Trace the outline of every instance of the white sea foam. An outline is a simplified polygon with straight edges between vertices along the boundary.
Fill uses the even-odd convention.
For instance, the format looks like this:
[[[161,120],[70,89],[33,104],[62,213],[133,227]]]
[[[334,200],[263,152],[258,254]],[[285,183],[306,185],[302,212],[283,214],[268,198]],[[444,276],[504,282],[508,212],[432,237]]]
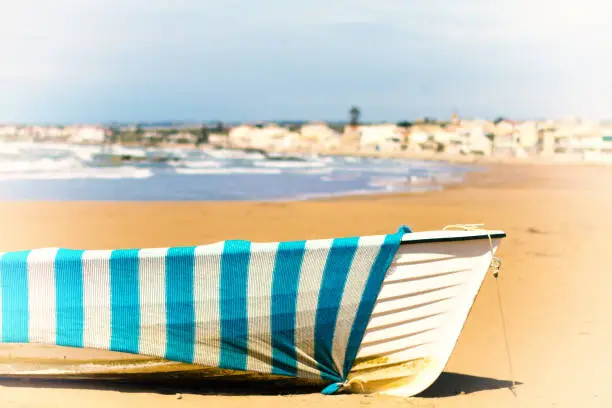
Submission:
[[[18,157],[22,154],[22,150],[20,147],[11,145],[1,144],[0,145],[0,156],[11,156]]]
[[[334,170],[330,168],[314,168],[312,169],[300,169],[292,171],[291,172],[291,173],[296,174],[319,175],[324,174],[331,174]]]
[[[154,154],[164,156],[170,156],[180,158],[187,158],[191,150],[183,148],[158,148],[156,149],[148,149],[147,152],[149,155]]]
[[[280,174],[283,172],[279,169],[267,169],[251,168],[243,167],[241,168],[237,167],[232,168],[209,168],[211,169],[203,168],[176,168],[175,171],[176,173],[186,175],[219,175],[242,174],[258,174],[265,175],[276,174]]]
[[[258,167],[275,168],[307,168],[324,167],[325,163],[320,162],[304,161],[260,161],[253,164]]]
[[[353,157],[307,155],[301,156],[302,160],[292,160],[284,155],[276,155],[276,160],[267,160],[262,153],[237,150],[212,150],[181,148],[175,149],[160,148],[150,149],[116,146],[112,147],[75,145],[56,143],[41,143],[22,142],[18,143],[0,143],[0,182],[11,180],[63,180],[96,179],[103,180],[146,179],[159,174],[173,173],[186,176],[181,181],[178,176],[176,182],[186,182],[187,189],[192,187],[188,183],[198,183],[197,178],[188,179],[188,175],[204,175],[212,177],[239,175],[301,175],[312,178],[312,182],[325,186],[333,192],[313,193],[309,183],[305,183],[302,195],[296,197],[303,200],[337,196],[404,191],[431,191],[449,183],[460,182],[464,176],[460,168],[437,162],[361,158]],[[145,158],[168,157],[175,159],[167,162],[171,169],[155,164],[147,164],[146,160],[136,167],[127,163],[110,166],[97,166],[95,157],[100,154],[127,155]],[[352,191],[333,191],[343,187],[343,182],[351,184]],[[284,194],[281,190],[273,193],[277,196]],[[278,183],[278,189],[284,188],[284,183]],[[313,183],[313,191],[320,190]],[[325,182],[338,183],[331,186]],[[277,188],[272,183],[270,188]],[[287,199],[297,199],[293,196]]]
[[[357,157],[348,156],[344,156],[343,159],[345,162],[354,163],[362,161],[361,158]]]
[[[76,157],[83,161],[91,161],[94,155],[100,153],[101,151],[100,147],[94,146],[74,146],[71,150],[72,154]]]
[[[319,179],[327,182],[333,182],[352,181],[356,180],[360,177],[357,175],[348,175],[343,175],[323,176]]]
[[[204,153],[212,157],[220,159],[232,159],[255,160],[261,160],[266,158],[263,154],[255,152],[247,152],[240,150],[232,150],[218,149],[220,150],[212,149],[203,150]]]
[[[395,182],[390,182],[374,181],[368,183],[368,186],[381,189],[385,192],[393,192],[406,190],[406,185]]]
[[[333,168],[335,171],[351,173],[376,173],[399,174],[404,174],[408,176],[410,172],[415,170],[415,168],[409,165],[401,167],[382,166],[378,165],[374,165],[370,166],[351,167],[339,166],[334,166]]]
[[[329,193],[309,193],[301,194],[296,197],[292,197],[278,201],[295,200],[310,200],[324,198],[340,197],[344,196],[359,195],[364,195],[376,193],[380,193],[382,191],[378,191],[369,189],[357,189],[353,190],[339,192]]]
[[[185,167],[197,169],[200,168],[219,168],[223,166],[222,162],[214,161],[197,161],[194,160],[190,161],[182,161],[169,163],[173,166],[180,167],[184,166]]]
[[[327,198],[350,196],[356,196],[374,194],[384,194],[400,192],[414,193],[434,191],[442,190],[444,188],[439,185],[432,185],[430,186],[425,186],[415,187],[409,186],[400,188],[392,186],[382,189],[378,187],[375,189],[359,189],[344,191],[329,193],[309,193],[301,194],[295,197],[289,197],[285,199],[281,199],[276,201],[285,201],[292,200],[303,201]]]
[[[405,177],[372,177],[367,185],[378,187],[387,187],[391,185],[406,184],[409,178]]]
[[[143,179],[151,177],[154,173],[149,169],[145,169],[130,167],[121,167],[112,169],[104,168],[86,168],[74,169],[63,171],[44,172],[38,171],[27,171],[0,173],[0,181],[21,180],[64,180],[87,179]]]
[[[75,168],[81,168],[81,161],[75,158],[56,159],[46,158],[36,160],[20,160],[0,161],[0,174],[15,172],[22,172],[43,171],[47,172]]]
[[[108,149],[101,149],[100,153],[105,154],[109,154],[119,156],[123,155],[142,158],[146,157],[146,151],[144,148],[134,147],[129,147],[117,145],[113,145]]]

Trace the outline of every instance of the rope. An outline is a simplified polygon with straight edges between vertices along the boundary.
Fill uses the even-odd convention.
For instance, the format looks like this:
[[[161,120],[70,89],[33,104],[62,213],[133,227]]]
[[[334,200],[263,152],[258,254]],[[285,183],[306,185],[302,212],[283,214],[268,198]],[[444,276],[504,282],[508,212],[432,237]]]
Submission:
[[[517,395],[515,389],[516,384],[515,380],[513,367],[509,345],[508,335],[506,325],[505,318],[502,305],[503,305],[499,280],[498,279],[501,266],[501,260],[494,256],[493,245],[492,239],[490,233],[484,228],[484,224],[454,224],[445,226],[442,230],[448,230],[452,229],[468,231],[486,231],[489,241],[492,259],[490,267],[494,270],[492,274],[495,279],[498,305],[500,314],[504,338],[506,355],[511,379],[511,385],[510,390],[516,398]]]
[[[513,367],[509,345],[508,337],[503,310],[502,304],[502,300],[500,286],[498,279],[495,279],[496,283],[498,304],[499,309],[500,313],[503,330],[506,352],[510,374],[511,380],[511,385],[510,390],[516,398],[517,395],[515,389],[515,380]]]

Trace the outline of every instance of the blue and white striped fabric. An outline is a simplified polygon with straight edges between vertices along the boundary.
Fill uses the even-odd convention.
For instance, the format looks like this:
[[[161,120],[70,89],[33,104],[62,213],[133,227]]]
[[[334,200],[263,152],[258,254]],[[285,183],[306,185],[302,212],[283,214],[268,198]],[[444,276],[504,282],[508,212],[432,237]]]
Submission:
[[[247,241],[226,241],[205,246],[152,249],[90,250],[44,249],[0,254],[0,341],[4,343],[19,342],[102,349],[160,357],[179,362],[200,364],[214,367],[307,378],[319,378],[333,382],[342,382],[350,371],[383,280],[404,234],[411,231],[403,226],[397,233],[390,235],[274,243],[251,243]]]

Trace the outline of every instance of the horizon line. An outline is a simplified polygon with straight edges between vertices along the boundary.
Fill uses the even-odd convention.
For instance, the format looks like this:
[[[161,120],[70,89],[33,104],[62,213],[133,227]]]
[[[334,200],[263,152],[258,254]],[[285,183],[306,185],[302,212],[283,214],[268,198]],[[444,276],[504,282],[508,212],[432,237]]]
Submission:
[[[90,121],[0,121],[0,126],[14,125],[19,126],[56,126],[79,125],[101,125],[105,126],[122,125],[141,125],[150,126],[173,125],[191,125],[216,124],[220,123],[225,124],[255,124],[278,123],[291,123],[300,124],[311,123],[348,124],[351,120],[343,119],[283,119],[223,120],[219,119],[215,120],[166,119],[168,120],[112,120]],[[501,115],[492,119],[488,117],[459,117],[460,120],[484,120],[493,122],[501,117],[505,120],[520,122],[533,121],[539,122],[542,121],[549,121],[572,120],[603,123],[604,122],[612,121],[612,118],[590,119],[585,119],[575,116],[569,116],[557,118],[528,118],[520,119]],[[427,119],[437,122],[451,122],[453,118],[437,118],[433,116],[425,116],[413,119],[388,120],[390,119],[370,120],[360,120],[359,122],[365,124],[378,123],[421,122]]]

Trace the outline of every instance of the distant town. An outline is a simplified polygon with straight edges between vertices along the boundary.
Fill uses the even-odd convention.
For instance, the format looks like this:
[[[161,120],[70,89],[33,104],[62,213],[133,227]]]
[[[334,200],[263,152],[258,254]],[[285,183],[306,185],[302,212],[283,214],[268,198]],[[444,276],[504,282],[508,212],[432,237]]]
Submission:
[[[601,122],[587,122],[576,119],[537,121],[515,121],[501,117],[493,121],[477,119],[463,119],[457,114],[444,121],[425,118],[411,122],[387,123],[361,123],[359,107],[352,107],[349,113],[350,120],[344,123],[306,122],[249,123],[163,124],[140,124],[116,126],[101,125],[33,126],[13,124],[0,126],[0,141],[112,145],[167,146],[171,145],[202,146],[288,152],[316,153],[397,154],[423,153],[451,155],[508,157],[521,158],[553,157],[589,161],[612,161],[612,125]]]

